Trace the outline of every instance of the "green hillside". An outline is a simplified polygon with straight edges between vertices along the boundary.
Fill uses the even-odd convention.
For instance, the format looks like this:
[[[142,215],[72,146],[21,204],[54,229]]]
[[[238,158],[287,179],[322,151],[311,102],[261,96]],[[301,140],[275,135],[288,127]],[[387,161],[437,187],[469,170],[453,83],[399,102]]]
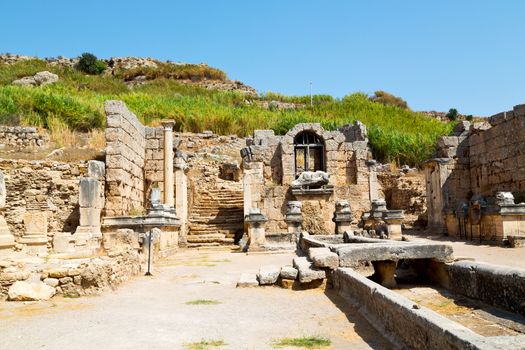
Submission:
[[[166,66],[118,73],[111,76],[84,74],[72,68],[48,65],[45,61],[31,60],[8,65],[0,63],[0,124],[11,124],[34,125],[50,129],[67,126],[72,129],[84,131],[104,127],[103,101],[110,99],[121,99],[146,125],[167,117],[176,120],[176,130],[196,132],[207,130],[220,134],[250,135],[254,129],[273,129],[277,134],[282,134],[298,122],[320,122],[325,128],[332,129],[359,119],[368,127],[370,141],[376,158],[380,161],[416,165],[431,156],[437,137],[450,133],[453,124],[441,122],[403,108],[373,102],[363,93],[350,94],[341,99],[335,99],[329,96],[314,96],[314,108],[309,108],[309,97],[289,97],[273,94],[261,96],[249,96],[239,92],[211,90],[180,82],[178,78],[211,77],[224,80],[225,74],[216,69],[190,65],[171,69]],[[11,84],[13,80],[47,70],[59,75],[60,79],[57,83],[41,87],[16,86]],[[279,100],[283,102],[304,103],[307,107],[295,109],[264,108],[256,101]],[[145,76],[150,80],[145,84],[128,88],[124,81],[138,75]]]

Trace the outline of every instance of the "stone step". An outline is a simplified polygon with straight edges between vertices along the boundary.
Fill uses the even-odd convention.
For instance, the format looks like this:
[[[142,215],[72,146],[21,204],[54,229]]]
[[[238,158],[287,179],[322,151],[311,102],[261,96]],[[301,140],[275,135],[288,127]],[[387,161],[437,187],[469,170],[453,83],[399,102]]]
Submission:
[[[187,242],[190,243],[203,243],[218,242],[225,238],[225,236],[226,235],[217,233],[213,234],[208,234],[194,235],[190,233],[187,237]]]
[[[298,279],[300,283],[308,283],[317,280],[321,280],[327,277],[325,271],[314,266],[313,263],[308,260],[307,257],[295,257],[293,260],[293,265],[298,271]]]

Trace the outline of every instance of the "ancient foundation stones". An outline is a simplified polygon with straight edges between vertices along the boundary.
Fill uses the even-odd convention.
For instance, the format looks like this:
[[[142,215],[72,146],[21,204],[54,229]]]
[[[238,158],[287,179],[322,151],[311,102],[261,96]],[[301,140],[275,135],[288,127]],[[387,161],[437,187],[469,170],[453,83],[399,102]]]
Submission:
[[[9,300],[14,301],[27,301],[48,300],[56,293],[55,288],[41,282],[36,283],[32,283],[21,281],[16,281],[9,289],[8,294]]]
[[[242,273],[237,283],[237,287],[240,288],[255,287],[259,286],[259,282],[258,282],[256,274],[246,273]]]
[[[339,267],[339,256],[335,253],[331,252],[329,248],[309,248],[309,257],[313,262],[316,267],[334,269]]]
[[[281,270],[280,275],[281,279],[294,280],[296,279],[298,274],[298,270],[295,268],[291,266],[283,266]]]
[[[281,272],[281,269],[277,266],[271,265],[261,266],[257,277],[260,285],[270,285],[276,283],[278,279]]]
[[[317,268],[305,257],[295,257],[293,261],[293,265],[298,271],[298,278],[300,283],[308,283],[317,280],[321,280],[326,278],[326,271]]]

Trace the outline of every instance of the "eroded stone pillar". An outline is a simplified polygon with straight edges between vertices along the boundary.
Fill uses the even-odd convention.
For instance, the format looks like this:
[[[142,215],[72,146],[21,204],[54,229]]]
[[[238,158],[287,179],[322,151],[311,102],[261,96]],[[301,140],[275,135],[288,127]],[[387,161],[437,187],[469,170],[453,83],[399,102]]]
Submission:
[[[2,171],[0,171],[0,257],[4,253],[10,251],[15,246],[15,242],[14,237],[11,232],[3,216],[3,211],[5,207],[6,201],[6,189],[5,184],[4,175]]]
[[[174,157],[173,144],[173,132],[174,120],[163,120],[162,123],[164,134],[164,204],[173,207],[174,205],[174,174],[173,161]]]
[[[180,233],[180,243],[185,243],[187,234],[188,224],[188,184],[187,175],[188,167],[186,162],[183,157],[177,157],[175,160],[175,186],[176,190],[175,197],[175,207],[177,215],[180,220],[181,224]]]

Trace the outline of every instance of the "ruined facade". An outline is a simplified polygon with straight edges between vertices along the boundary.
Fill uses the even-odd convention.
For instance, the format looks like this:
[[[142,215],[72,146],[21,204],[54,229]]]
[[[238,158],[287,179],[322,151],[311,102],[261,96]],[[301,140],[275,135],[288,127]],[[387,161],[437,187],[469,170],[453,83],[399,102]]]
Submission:
[[[366,130],[362,124],[347,125],[336,131],[327,131],[318,123],[297,124],[283,136],[276,136],[272,130],[256,130],[248,148],[243,152],[244,188],[244,211],[247,216],[251,208],[258,208],[268,219],[266,226],[267,235],[277,234],[287,232],[288,226],[287,217],[287,203],[291,201],[300,202],[303,219],[301,228],[312,233],[336,234],[336,225],[333,220],[337,201],[347,199],[354,218],[360,218],[362,213],[370,209],[370,175],[366,161],[369,157],[369,151]],[[325,177],[321,186],[310,186],[308,182],[315,180],[303,178],[307,175]]]
[[[522,201],[525,190],[525,155],[523,151],[525,144],[525,105],[517,105],[513,110],[497,114],[489,118],[487,123],[471,125],[467,122],[462,122],[455,127],[453,135],[439,138],[436,157],[426,163],[426,172],[428,207],[428,219],[430,227],[435,231],[446,232],[450,235],[483,241],[505,241],[512,237],[525,236],[525,226],[522,222],[525,217],[525,205],[514,203]]]

